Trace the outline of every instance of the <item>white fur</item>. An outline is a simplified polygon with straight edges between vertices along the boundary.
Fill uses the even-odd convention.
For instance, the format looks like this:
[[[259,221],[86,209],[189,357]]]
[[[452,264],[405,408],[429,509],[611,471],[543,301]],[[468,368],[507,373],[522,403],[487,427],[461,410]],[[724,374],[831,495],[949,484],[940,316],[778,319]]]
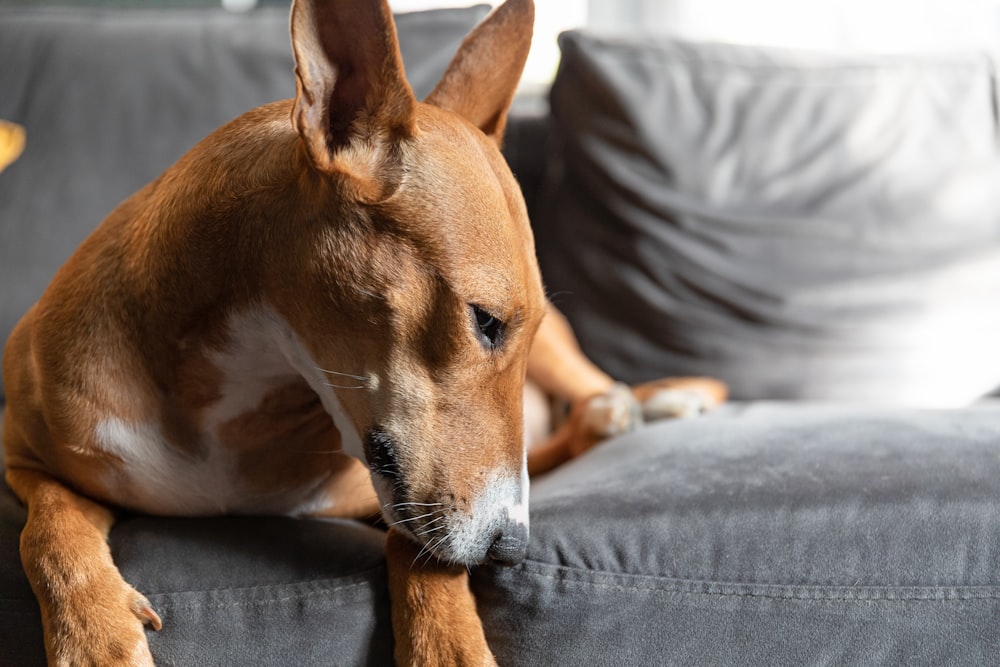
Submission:
[[[332,377],[324,372],[286,321],[268,308],[255,315],[254,319],[261,327],[262,332],[280,351],[288,364],[299,376],[303,377],[320,398],[325,410],[332,418],[341,436],[341,445],[345,453],[364,461],[364,455],[361,437],[357,429],[337,398],[333,389],[329,384],[337,384]],[[369,382],[376,382],[374,378],[370,376]]]
[[[212,362],[224,373],[223,392],[225,397],[208,411],[207,428],[211,433],[227,421],[255,408],[269,391],[285,384],[297,377],[303,377],[320,398],[325,410],[329,413],[341,435],[342,446],[348,454],[363,459],[363,450],[359,434],[328,384],[333,378],[323,373],[302,342],[286,321],[271,308],[263,307],[255,310],[235,315],[229,321],[230,344],[224,349],[212,355]]]
[[[269,392],[294,380],[298,375],[274,341],[275,331],[280,329],[280,320],[272,313],[262,310],[238,314],[231,317],[228,323],[229,340],[225,348],[215,351],[209,355],[210,362],[222,373],[221,400],[206,410],[202,428],[217,443],[218,429],[229,421],[255,409]]]
[[[227,511],[238,502],[238,492],[229,482],[230,463],[221,448],[212,448],[207,460],[192,460],[165,440],[157,425],[148,423],[133,425],[113,417],[101,421],[96,428],[96,441],[106,452],[121,459],[124,465],[117,469],[114,482],[126,486],[127,495],[122,496],[125,503],[134,508],[152,513],[175,514],[210,514]]]
[[[453,560],[459,562],[474,562],[483,555],[483,551],[491,545],[483,539],[489,539],[497,528],[502,528],[512,519],[527,529],[528,521],[528,478],[525,465],[521,475],[516,476],[498,473],[494,473],[472,504],[467,514],[455,515],[451,523],[446,545],[439,551],[446,554]]]
[[[100,448],[124,462],[110,483],[119,487],[133,508],[153,513],[194,515],[270,509],[260,505],[269,501],[252,495],[243,487],[230,450],[220,442],[219,430],[226,423],[257,408],[267,394],[302,376],[320,397],[340,433],[344,451],[359,458],[363,456],[360,437],[320,370],[288,323],[269,307],[233,315],[228,323],[229,343],[222,349],[211,352],[209,358],[222,374],[221,399],[206,410],[199,428],[201,442],[207,452],[207,458],[193,458],[167,441],[156,422],[130,424],[115,416],[106,417],[96,426],[95,439]],[[322,497],[309,498],[308,489],[289,492],[289,498],[273,499],[274,510],[297,512],[302,508],[287,505],[296,495],[302,507],[313,507]]]

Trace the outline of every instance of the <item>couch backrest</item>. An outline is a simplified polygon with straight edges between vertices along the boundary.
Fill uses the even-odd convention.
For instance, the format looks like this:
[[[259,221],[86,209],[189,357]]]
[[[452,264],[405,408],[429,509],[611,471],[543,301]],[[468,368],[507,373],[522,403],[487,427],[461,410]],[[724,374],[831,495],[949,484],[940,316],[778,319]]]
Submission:
[[[551,93],[553,124],[559,136],[549,162],[549,197],[536,231],[542,237],[542,273],[589,355],[615,377],[634,383],[666,375],[712,375],[727,380],[734,398],[831,400],[928,406],[962,405],[1000,386],[1000,136],[997,60],[985,53],[883,55],[814,53],[647,37],[614,38],[579,32],[561,36],[562,60]]]
[[[126,10],[0,9],[0,118],[20,123],[28,129],[25,155],[0,175],[0,343],[6,340],[14,324],[40,295],[57,269],[81,241],[121,200],[154,178],[217,126],[261,104],[295,95],[287,11],[269,8],[239,15],[219,10]],[[419,98],[430,92],[468,31],[488,12],[487,6],[398,14],[397,26],[407,74]],[[0,403],[4,397],[0,378]]]

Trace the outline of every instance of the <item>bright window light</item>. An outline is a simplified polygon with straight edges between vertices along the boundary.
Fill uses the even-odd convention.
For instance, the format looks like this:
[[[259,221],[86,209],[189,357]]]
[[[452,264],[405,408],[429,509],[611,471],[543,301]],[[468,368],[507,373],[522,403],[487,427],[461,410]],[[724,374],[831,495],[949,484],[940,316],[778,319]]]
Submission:
[[[981,49],[1000,50],[1000,0],[809,0],[758,0],[751,2],[736,0],[673,0],[672,26],[660,26],[661,30],[696,39],[827,50],[879,52],[904,52]]]
[[[581,27],[628,34],[647,33],[670,34],[687,39],[837,51],[900,52],[983,49],[1000,51],[1000,0],[794,0],[574,0],[536,0],[536,22],[532,50],[522,84],[526,88],[543,86],[551,81],[560,57],[555,37],[564,30]],[[394,11],[414,11],[437,7],[470,6],[476,0],[389,0]],[[486,0],[483,4],[498,5],[500,0]]]
[[[559,59],[559,52],[556,40],[559,33],[572,28],[583,27],[587,22],[588,0],[535,0],[536,17],[532,48],[522,81],[522,89],[529,89],[547,85],[553,79]],[[432,8],[469,6],[477,3],[473,0],[389,0],[393,11],[416,11]],[[494,6],[500,4],[500,0],[487,0],[477,4],[488,4]]]

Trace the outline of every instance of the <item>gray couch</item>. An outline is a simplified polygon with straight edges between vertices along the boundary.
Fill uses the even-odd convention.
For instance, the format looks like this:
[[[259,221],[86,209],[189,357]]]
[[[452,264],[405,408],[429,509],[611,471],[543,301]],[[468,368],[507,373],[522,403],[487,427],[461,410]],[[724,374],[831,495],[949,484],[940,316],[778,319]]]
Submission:
[[[532,484],[530,553],[524,565],[475,569],[472,579],[489,640],[502,665],[956,665],[1000,664],[1000,416],[996,399],[980,398],[1000,386],[1000,140],[994,67],[987,58],[847,59],[639,38],[615,41],[577,33],[562,37],[564,60],[552,91],[552,113],[515,112],[505,151],[529,201],[549,293],[574,322],[586,349],[600,364],[630,382],[677,373],[706,373],[730,381],[736,401],[701,419],[660,423],[609,442]],[[0,116],[28,127],[27,152],[0,179],[0,339],[42,290],[56,267],[119,200],[152,178],[208,131],[251,106],[293,94],[285,13],[20,11],[0,11]],[[381,532],[354,522],[264,518],[170,519],[129,516],[110,535],[114,556],[127,580],[149,596],[165,627],[148,637],[159,665],[385,665],[392,659]],[[8,491],[0,492],[0,665],[43,664],[39,611],[19,566],[17,543],[25,512]],[[485,13],[481,8],[401,15],[399,25],[409,77],[426,94],[467,28]]]

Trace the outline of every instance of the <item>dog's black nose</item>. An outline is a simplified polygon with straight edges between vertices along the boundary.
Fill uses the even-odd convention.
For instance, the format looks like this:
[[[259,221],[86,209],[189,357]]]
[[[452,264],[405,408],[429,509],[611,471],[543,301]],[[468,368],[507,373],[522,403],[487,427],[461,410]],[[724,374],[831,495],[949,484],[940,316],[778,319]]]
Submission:
[[[370,470],[395,482],[399,480],[399,467],[396,455],[396,447],[394,441],[390,435],[381,429],[373,429],[367,434],[364,445],[364,453]]]
[[[498,531],[486,555],[495,563],[502,565],[515,565],[523,561],[526,555],[528,536],[527,528],[524,524],[513,523]]]

